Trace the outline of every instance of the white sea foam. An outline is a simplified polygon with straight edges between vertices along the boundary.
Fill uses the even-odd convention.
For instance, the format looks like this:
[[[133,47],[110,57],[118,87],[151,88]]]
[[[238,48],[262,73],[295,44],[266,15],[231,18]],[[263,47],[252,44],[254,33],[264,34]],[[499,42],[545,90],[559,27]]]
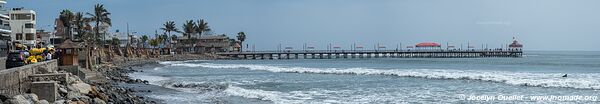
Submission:
[[[189,62],[198,62],[211,61],[209,60],[187,60],[185,61],[162,61],[158,63],[161,64],[166,65],[177,64]]]
[[[183,81],[165,77],[150,75],[142,73],[133,73],[129,76],[142,79],[147,80],[152,84],[194,95],[151,95],[152,98],[162,99],[167,101],[186,102],[208,101],[215,98],[226,96],[236,96],[253,99],[257,99],[267,101],[271,101],[277,104],[291,104],[314,103],[324,104],[327,103],[369,103],[381,101],[386,101],[398,102],[400,101],[393,101],[398,99],[401,95],[370,94],[366,95],[362,94],[356,94],[357,90],[347,90],[335,91],[320,89],[314,89],[303,91],[291,91],[287,92],[273,91],[267,91],[259,89],[248,89],[236,86],[237,84],[232,83],[249,83],[247,82],[224,82],[190,81]],[[255,80],[250,82],[256,82]]]
[[[234,86],[230,86],[230,87],[223,91],[226,93],[230,95],[237,96],[239,96],[247,98],[252,98],[256,99],[272,101],[275,103],[297,103],[301,103],[304,101],[299,99],[295,100],[283,97],[291,97],[286,93],[275,91],[267,91],[255,89],[246,89],[239,87]]]
[[[288,73],[306,73],[329,74],[344,74],[367,75],[387,75],[405,77],[410,77],[434,79],[449,79],[472,80],[488,81],[513,85],[533,86],[540,87],[558,87],[584,89],[600,89],[600,78],[600,73],[583,73],[575,75],[571,75],[567,78],[561,77],[564,73],[539,73],[517,72],[501,71],[479,70],[466,70],[444,69],[381,69],[359,68],[319,68],[297,67],[274,66],[268,65],[242,64],[225,64],[203,63],[176,63],[170,65],[175,66],[198,67],[225,69],[237,69],[242,68],[252,70],[257,70]]]
[[[169,80],[170,78],[160,76],[156,76],[148,75],[142,73],[136,72],[137,73],[133,73],[129,74],[129,76],[135,79],[141,79],[149,81],[150,84],[158,84],[157,82],[165,80]]]
[[[240,87],[235,86],[231,86],[224,91],[227,94],[233,96],[239,96],[249,98],[271,101],[277,104],[302,104],[306,103],[317,104],[337,104],[341,103],[346,104],[350,103],[353,104],[381,103],[400,102],[406,102],[402,100],[409,97],[404,95],[406,93],[372,93],[373,90],[380,90],[376,89],[368,90],[370,89],[360,90],[338,90],[336,91],[320,89],[314,89],[303,91],[294,91],[286,92],[272,91],[268,91],[257,89],[247,89]]]

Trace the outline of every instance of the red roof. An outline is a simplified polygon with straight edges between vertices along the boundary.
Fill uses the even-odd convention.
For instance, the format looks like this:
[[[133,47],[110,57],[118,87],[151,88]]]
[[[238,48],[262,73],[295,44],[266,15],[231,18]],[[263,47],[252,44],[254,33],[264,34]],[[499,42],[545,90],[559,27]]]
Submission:
[[[513,42],[508,46],[511,48],[522,48],[523,46],[521,43],[520,45],[514,36],[513,38]]]
[[[414,46],[416,47],[441,47],[441,45],[437,43],[429,42],[422,42],[424,43],[419,43]]]
[[[510,44],[509,47],[514,48],[520,48],[524,46],[521,44],[520,44],[515,40],[516,41],[512,41],[514,42]]]

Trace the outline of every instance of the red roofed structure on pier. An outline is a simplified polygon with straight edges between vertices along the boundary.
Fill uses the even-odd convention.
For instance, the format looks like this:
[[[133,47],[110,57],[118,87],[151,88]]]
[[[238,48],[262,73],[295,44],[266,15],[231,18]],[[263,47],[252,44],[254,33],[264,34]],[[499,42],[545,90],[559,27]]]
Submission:
[[[415,45],[416,48],[421,49],[441,49],[441,45],[437,43],[431,42],[422,42],[424,43],[419,43]]]
[[[509,49],[512,49],[510,50],[514,49],[518,50],[522,49],[523,45],[519,43],[518,42],[516,38],[514,36],[513,38],[513,42],[509,45]]]

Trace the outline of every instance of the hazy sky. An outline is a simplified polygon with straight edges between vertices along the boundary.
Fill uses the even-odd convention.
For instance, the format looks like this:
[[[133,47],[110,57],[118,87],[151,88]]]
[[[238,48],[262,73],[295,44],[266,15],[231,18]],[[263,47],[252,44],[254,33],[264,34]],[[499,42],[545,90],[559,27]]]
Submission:
[[[177,27],[181,29],[182,21],[202,18],[207,20],[216,34],[224,33],[233,37],[238,31],[244,31],[247,35],[246,43],[256,45],[257,50],[276,49],[280,43],[284,46],[290,46],[300,50],[305,42],[321,49],[326,49],[327,44],[330,43],[348,49],[353,42],[364,46],[371,50],[373,45],[379,43],[393,50],[399,42],[404,46],[422,42],[437,42],[443,44],[449,43],[459,47],[462,42],[466,48],[467,42],[473,43],[478,48],[483,44],[487,43],[489,47],[499,47],[503,44],[508,44],[514,35],[524,44],[525,50],[600,50],[600,0],[105,0],[101,1],[91,0],[9,0],[7,7],[23,7],[35,10],[38,15],[37,27],[45,29],[52,29],[53,21],[62,9],[69,9],[73,11],[91,12],[95,3],[103,3],[111,14],[113,24],[112,31],[118,29],[124,32],[126,23],[130,23],[130,31],[146,34],[154,34],[154,30],[160,28],[165,21],[171,20],[176,21]]]

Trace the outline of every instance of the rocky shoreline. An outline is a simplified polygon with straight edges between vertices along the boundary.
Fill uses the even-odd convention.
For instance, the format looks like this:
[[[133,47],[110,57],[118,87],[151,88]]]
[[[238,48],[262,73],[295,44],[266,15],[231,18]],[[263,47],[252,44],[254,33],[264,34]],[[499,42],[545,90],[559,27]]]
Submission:
[[[110,99],[114,100],[118,104],[125,104],[129,103],[140,104],[159,104],[166,103],[160,100],[148,98],[138,94],[135,92],[152,92],[151,90],[139,89],[134,88],[130,87],[119,86],[119,84],[137,84],[142,86],[145,85],[149,85],[148,81],[139,79],[133,79],[128,76],[129,73],[137,72],[142,71],[146,68],[155,67],[160,67],[158,62],[163,61],[174,61],[197,60],[207,60],[226,59],[225,57],[221,57],[209,55],[205,54],[206,55],[170,55],[164,56],[157,58],[136,59],[132,59],[117,61],[113,62],[116,67],[110,68],[101,68],[104,69],[109,69],[102,74],[111,80],[111,83],[103,85],[99,85],[110,91],[107,91]]]
[[[151,86],[147,81],[139,79],[132,79],[127,75],[130,73],[141,71],[145,68],[153,67],[157,67],[159,61],[173,61],[196,60],[207,60],[226,59],[228,58],[209,54],[195,55],[197,54],[186,54],[182,55],[165,55],[153,58],[123,58],[120,60],[114,60],[110,63],[98,65],[91,73],[96,73],[98,77],[91,78],[87,78],[83,80],[79,78],[80,76],[69,74],[67,85],[59,85],[58,92],[58,98],[53,102],[38,99],[37,95],[29,93],[14,96],[6,101],[0,101],[0,104],[6,103],[7,104],[88,104],[159,104],[166,103],[160,100],[146,97],[139,94],[141,92],[152,92],[151,90],[122,86],[124,84],[143,86]],[[56,73],[66,73],[63,71],[53,72]]]

